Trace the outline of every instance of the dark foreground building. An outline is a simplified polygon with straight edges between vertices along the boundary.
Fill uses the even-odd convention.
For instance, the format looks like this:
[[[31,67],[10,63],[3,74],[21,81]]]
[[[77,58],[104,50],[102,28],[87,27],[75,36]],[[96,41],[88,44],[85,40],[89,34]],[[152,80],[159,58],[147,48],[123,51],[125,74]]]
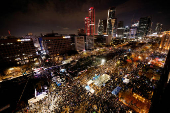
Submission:
[[[169,105],[170,99],[170,88],[169,79],[170,63],[170,52],[169,50],[167,57],[163,70],[162,75],[159,82],[158,82],[157,86],[154,91],[154,93],[152,99],[152,105],[151,105],[149,113],[170,113],[170,109]]]

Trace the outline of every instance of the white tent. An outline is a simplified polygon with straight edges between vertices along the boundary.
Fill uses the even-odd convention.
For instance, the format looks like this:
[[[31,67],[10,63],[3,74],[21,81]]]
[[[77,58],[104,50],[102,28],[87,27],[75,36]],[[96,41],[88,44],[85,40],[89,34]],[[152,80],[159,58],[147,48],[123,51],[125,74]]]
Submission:
[[[91,80],[90,79],[87,83],[87,85],[89,85],[94,82]]]
[[[100,87],[104,84],[109,80],[110,80],[110,76],[106,74],[102,74],[104,75],[97,77],[99,78],[94,80],[94,84]]]

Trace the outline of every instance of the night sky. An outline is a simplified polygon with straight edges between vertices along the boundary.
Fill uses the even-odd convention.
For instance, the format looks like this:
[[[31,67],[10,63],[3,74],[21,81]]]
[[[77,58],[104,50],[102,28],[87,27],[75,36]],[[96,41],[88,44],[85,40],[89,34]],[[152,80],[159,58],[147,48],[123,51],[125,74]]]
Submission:
[[[40,33],[44,34],[52,32],[52,30],[57,33],[63,34],[77,34],[77,29],[84,28],[84,19],[88,14],[88,10],[91,6],[95,8],[95,16],[96,29],[97,25],[99,19],[107,19],[107,12],[108,8],[112,6],[116,6],[116,16],[118,19],[118,21],[124,21],[124,26],[131,24],[131,20],[134,15],[134,20],[139,20],[140,17],[148,16],[152,16],[153,26],[155,30],[155,24],[158,22],[162,23],[165,30],[170,28],[170,10],[168,2],[161,0],[157,1],[147,0],[3,0],[0,4],[0,36],[8,36],[8,30],[10,30],[12,36],[24,36],[30,32],[39,37]]]

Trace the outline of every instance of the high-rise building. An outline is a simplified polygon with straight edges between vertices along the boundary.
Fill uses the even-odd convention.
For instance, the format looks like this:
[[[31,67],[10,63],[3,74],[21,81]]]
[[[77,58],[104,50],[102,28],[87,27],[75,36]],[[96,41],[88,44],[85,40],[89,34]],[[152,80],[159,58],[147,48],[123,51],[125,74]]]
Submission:
[[[14,38],[12,39],[4,39],[0,40],[0,61],[3,65],[2,61],[3,62],[7,63],[5,64],[12,63],[21,64],[25,64],[31,61],[34,61],[34,58],[36,58],[36,51],[34,45],[33,40],[29,38],[30,39],[23,38],[25,39],[18,38]]]
[[[137,34],[137,30],[139,26],[139,21],[135,21],[134,24],[133,22],[130,28],[130,38],[136,38]]]
[[[112,6],[114,7],[111,7],[108,11],[108,18],[112,18],[111,19],[115,18],[116,8],[117,7]]]
[[[170,48],[170,31],[165,31],[163,36],[162,37],[161,42],[159,48],[163,50],[169,50]]]
[[[87,36],[91,35],[95,35],[95,11],[94,7],[90,7],[88,13],[88,17],[85,18],[85,32]]]
[[[88,35],[89,37],[90,33],[90,21],[89,17],[85,17],[85,31],[86,35]]]
[[[100,20],[99,18],[98,29],[98,35],[102,35],[106,34],[107,22],[107,20]]]
[[[123,38],[124,28],[125,30],[124,26],[123,21],[119,21],[117,31],[117,37],[122,38]]]
[[[95,35],[95,11],[94,7],[90,7],[89,9],[89,13],[90,25],[90,35]]]
[[[46,36],[42,37],[42,40],[43,46],[47,54],[48,54],[52,57],[53,55],[54,57],[60,55],[65,54],[72,49],[71,46],[71,38],[70,36],[54,35],[44,35]]]
[[[117,36],[116,35],[116,28],[117,22],[117,18],[115,18],[116,7],[111,7],[108,11],[107,25],[107,34],[112,36],[113,37]]]
[[[140,18],[139,25],[137,33],[137,37],[140,39],[144,39],[142,38],[149,34],[151,27],[151,17],[147,16],[149,17],[144,17]]]
[[[159,35],[162,31],[162,29],[163,25],[159,23],[156,24],[155,32]]]

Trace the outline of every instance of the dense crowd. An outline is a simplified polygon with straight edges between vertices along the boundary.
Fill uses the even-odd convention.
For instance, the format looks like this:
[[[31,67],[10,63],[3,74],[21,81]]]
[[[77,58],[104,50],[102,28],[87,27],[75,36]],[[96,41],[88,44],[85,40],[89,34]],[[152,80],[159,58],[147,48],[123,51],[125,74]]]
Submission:
[[[71,113],[82,110],[82,112],[90,113],[93,112],[99,112],[97,111],[108,113],[125,113],[130,110],[132,111],[129,107],[125,106],[122,102],[119,101],[119,99],[118,95],[114,95],[111,93],[117,86],[121,86],[123,88],[120,90],[127,90],[129,85],[125,85],[122,81],[122,78],[126,73],[127,75],[126,71],[128,71],[128,67],[131,71],[130,72],[130,78],[137,79],[137,73],[140,68],[145,64],[138,62],[136,67],[132,69],[130,69],[131,67],[135,67],[131,64],[128,64],[127,67],[122,67],[123,70],[120,73],[119,68],[120,67],[116,67],[118,59],[122,54],[116,54],[118,55],[113,58],[115,59],[107,60],[105,64],[98,67],[95,67],[95,69],[89,72],[86,76],[82,76],[72,82],[67,82],[69,83],[63,86],[60,86],[61,90],[59,92],[55,90],[52,91],[47,94],[49,95],[42,100],[41,100],[36,103],[34,103],[26,108],[29,112],[57,112],[57,113],[69,111]],[[88,80],[92,79],[92,78],[95,74],[100,75],[104,74],[108,74],[110,76],[110,80],[105,83],[105,86],[101,86],[99,91],[97,91],[94,93],[92,93],[85,89],[84,85],[85,86]],[[133,85],[130,86],[133,87]]]
[[[96,112],[100,110],[102,112],[125,112],[130,109],[124,105],[120,102],[119,101],[118,97],[114,96],[111,92],[118,84],[119,82],[120,84],[121,77],[118,76],[114,74],[113,73],[115,69],[115,61],[111,60],[110,60],[104,65],[103,65],[87,75],[89,76],[88,80],[94,75],[97,73],[98,74],[103,74],[105,73],[110,74],[111,78],[106,84],[104,88],[102,85],[101,90],[98,94],[94,93],[93,94],[88,91],[83,87],[83,83],[78,80],[72,84],[68,84],[62,87],[61,91],[59,93],[54,91],[50,92],[49,91],[48,97],[44,98],[45,99],[38,101],[37,103],[31,104],[33,105],[26,107],[28,108],[28,112],[61,112],[67,109],[68,107],[69,111],[69,112],[73,112],[77,110],[83,106],[83,111],[86,111],[87,113],[91,112],[96,111]],[[116,82],[115,79],[118,78],[118,79]],[[96,106],[96,108],[93,107]]]

